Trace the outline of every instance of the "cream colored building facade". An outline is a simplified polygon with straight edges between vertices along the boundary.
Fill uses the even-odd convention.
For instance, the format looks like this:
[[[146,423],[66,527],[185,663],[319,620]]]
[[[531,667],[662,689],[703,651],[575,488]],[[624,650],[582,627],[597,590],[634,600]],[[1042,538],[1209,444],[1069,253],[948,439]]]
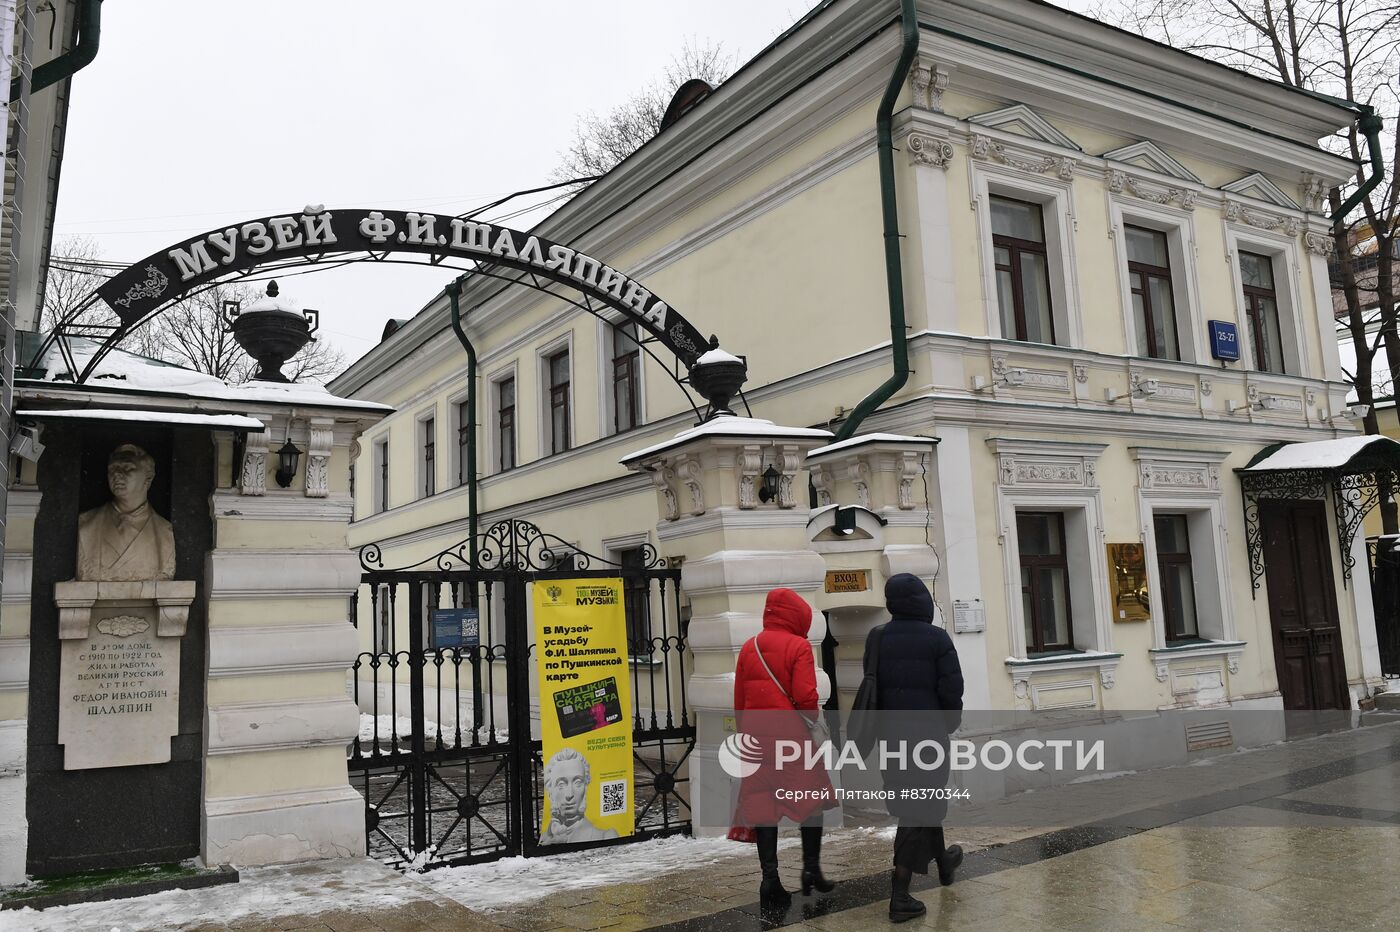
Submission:
[[[956,606],[985,629],[954,631],[973,708],[1282,708],[1269,596],[1281,573],[1253,580],[1241,488],[1234,472],[1270,444],[1350,435],[1325,267],[1330,244],[1323,192],[1356,169],[1316,143],[1355,117],[1348,109],[1165,48],[1047,5],[1019,0],[921,3],[918,60],[895,108],[896,177],[912,377],[860,430],[938,438],[916,470],[931,511],[916,529],[937,554],[929,578],[950,631]],[[539,226],[537,234],[577,247],[638,279],[748,363],[747,402],[755,416],[786,426],[831,428],[890,373],[890,349],[875,130],[876,108],[899,52],[898,3],[824,3],[685,116]],[[540,292],[477,280],[464,291],[465,328],[479,354],[480,522],[522,517],[591,553],[613,555],[646,540],[664,554],[682,552],[647,474],[624,470],[619,461],[694,424],[695,415],[663,366],[649,360],[639,379],[638,427],[617,432],[612,325]],[[460,481],[459,407],[466,395],[466,361],[441,294],[331,385],[334,392],[396,409],[359,439],[351,545],[382,542],[391,564],[407,564],[466,538],[468,490]],[[1381,681],[1368,587],[1346,583],[1329,510],[1330,595],[1335,599],[1350,703],[1366,699]],[[1114,598],[1108,544],[1141,544],[1149,618],[1139,620]],[[1176,351],[1148,345],[1135,320],[1134,290],[1163,294],[1170,289]],[[1169,638],[1165,573],[1194,599],[1195,638]],[[1261,350],[1250,337],[1263,274],[1276,312],[1277,338]],[[1209,320],[1237,325],[1241,361],[1212,359]],[[1015,255],[1041,272],[1008,271],[1007,223],[1039,215]],[[1010,329],[1034,313],[1034,285],[1050,309],[1034,343]],[[818,571],[804,592],[819,609],[832,607]],[[568,449],[549,453],[562,396]],[[1028,536],[1054,532],[1063,542],[1038,549]],[[567,380],[549,365],[567,352]],[[1144,273],[1141,249],[1160,251]]]

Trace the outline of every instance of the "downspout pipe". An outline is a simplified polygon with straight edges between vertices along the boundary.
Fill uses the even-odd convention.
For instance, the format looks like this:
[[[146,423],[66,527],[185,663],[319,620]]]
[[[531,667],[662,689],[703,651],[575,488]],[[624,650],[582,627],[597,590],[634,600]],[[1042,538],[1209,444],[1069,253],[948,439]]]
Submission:
[[[1384,158],[1379,137],[1383,126],[1382,117],[1376,113],[1372,106],[1362,104],[1357,128],[1366,140],[1370,157],[1371,176],[1363,181],[1352,194],[1330,218],[1333,226],[1345,221],[1346,217],[1384,178]]]
[[[35,93],[71,76],[91,63],[97,55],[99,50],[102,0],[80,0],[77,16],[77,42],[70,51],[33,69],[30,81],[30,94]],[[12,81],[10,103],[18,100],[21,94],[20,82],[18,78]]]
[[[449,297],[452,326],[468,357],[467,378],[468,382],[466,399],[467,419],[466,484],[468,488],[469,528],[469,539],[468,546],[470,565],[474,570],[478,565],[477,436],[477,406],[476,402],[477,362],[476,352],[462,325],[459,303],[464,275],[449,283],[444,289]]]
[[[919,30],[914,0],[900,0],[902,36],[901,53],[877,112],[877,148],[883,222],[886,273],[893,363],[893,374],[857,405],[836,433],[836,442],[850,438],[866,417],[881,406],[906,384],[910,371],[909,366],[898,210],[894,170],[892,124],[894,106],[904,86],[918,49]]]

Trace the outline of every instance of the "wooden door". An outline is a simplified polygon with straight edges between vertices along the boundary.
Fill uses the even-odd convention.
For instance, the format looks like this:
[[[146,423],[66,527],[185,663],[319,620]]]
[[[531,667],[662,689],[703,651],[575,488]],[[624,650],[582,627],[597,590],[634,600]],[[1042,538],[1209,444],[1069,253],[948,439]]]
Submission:
[[[1345,665],[1332,570],[1329,527],[1325,506],[1321,501],[1267,500],[1259,503],[1276,668],[1285,709],[1345,709],[1350,705],[1345,680]]]

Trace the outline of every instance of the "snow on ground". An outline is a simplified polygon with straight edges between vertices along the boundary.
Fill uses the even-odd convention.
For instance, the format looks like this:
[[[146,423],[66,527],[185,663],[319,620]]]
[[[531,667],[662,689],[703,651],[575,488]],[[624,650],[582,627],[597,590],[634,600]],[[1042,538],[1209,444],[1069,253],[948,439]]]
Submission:
[[[721,838],[694,838],[674,836],[655,840],[550,856],[546,859],[517,857],[482,864],[428,871],[415,877],[419,882],[471,909],[499,909],[531,901],[556,892],[649,879],[670,871],[690,869],[733,857],[754,857],[752,845]],[[779,845],[782,848],[799,842],[794,832]]]
[[[178,928],[198,924],[239,923],[341,910],[366,914],[434,896],[432,892],[381,864],[365,859],[317,862],[308,869],[283,866],[243,869],[241,882],[195,890],[175,890],[144,897],[39,910],[25,909],[0,912],[0,932],[72,932],[79,929],[124,932]]]
[[[395,735],[401,741],[407,741],[413,733],[412,720],[407,716],[375,715],[360,713],[359,736],[363,746],[372,741],[377,733],[381,746],[389,745]],[[450,723],[440,725],[436,722],[424,719],[424,738],[432,739],[441,732],[444,742],[454,742],[456,738],[455,725]],[[462,726],[462,743],[471,743],[471,721],[463,721]],[[481,742],[489,741],[490,729],[484,726],[477,729],[477,739]],[[503,743],[509,739],[505,730],[496,730],[496,740]]]

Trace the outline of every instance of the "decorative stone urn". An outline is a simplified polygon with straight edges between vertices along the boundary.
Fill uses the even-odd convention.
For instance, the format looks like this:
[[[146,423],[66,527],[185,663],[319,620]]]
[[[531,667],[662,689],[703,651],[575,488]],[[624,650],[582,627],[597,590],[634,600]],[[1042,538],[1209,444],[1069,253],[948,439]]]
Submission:
[[[245,309],[241,309],[236,316],[229,315],[229,329],[238,343],[259,365],[255,380],[286,383],[290,381],[281,371],[281,367],[312,340],[318,317],[316,311],[303,311],[294,301],[279,298],[279,287],[275,281],[270,281],[265,295]]]
[[[698,358],[689,371],[689,382],[709,403],[706,420],[722,415],[733,415],[730,405],[731,398],[738,393],[747,377],[746,365],[743,360],[720,349],[717,338],[712,335],[709,350]]]

